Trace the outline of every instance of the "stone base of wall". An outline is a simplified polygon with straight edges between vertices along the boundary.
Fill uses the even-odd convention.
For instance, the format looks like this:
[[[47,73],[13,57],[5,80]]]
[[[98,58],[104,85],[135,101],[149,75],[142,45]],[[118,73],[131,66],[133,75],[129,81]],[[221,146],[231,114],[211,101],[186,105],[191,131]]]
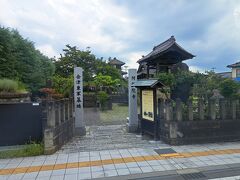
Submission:
[[[183,122],[185,121],[179,122],[162,122],[160,128],[160,139],[165,142],[172,145],[180,145],[188,144],[207,143],[224,142],[233,141],[240,141],[240,121],[234,120],[217,120],[213,121],[209,120],[204,120],[206,121],[189,121]]]
[[[232,136],[219,136],[215,137],[201,138],[193,137],[195,138],[173,138],[161,137],[160,139],[164,142],[170,145],[181,145],[198,144],[212,143],[227,142],[233,142],[240,141],[240,136],[236,136],[234,135]]]
[[[30,93],[3,93],[5,94],[1,93],[0,94],[0,103],[11,103],[15,102],[13,103],[18,102],[31,102]]]

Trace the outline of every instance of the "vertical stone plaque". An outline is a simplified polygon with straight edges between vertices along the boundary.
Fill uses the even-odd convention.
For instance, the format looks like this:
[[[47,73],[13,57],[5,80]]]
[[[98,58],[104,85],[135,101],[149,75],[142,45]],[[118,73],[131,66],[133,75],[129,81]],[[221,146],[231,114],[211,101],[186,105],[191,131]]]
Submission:
[[[83,103],[83,69],[80,67],[75,67],[74,70],[74,96],[75,120],[75,135],[85,135],[86,133],[84,118]]]
[[[136,132],[138,129],[138,121],[137,104],[137,88],[132,86],[137,79],[137,70],[135,69],[129,69],[128,72],[128,81],[129,99],[129,118],[128,131],[131,132]]]

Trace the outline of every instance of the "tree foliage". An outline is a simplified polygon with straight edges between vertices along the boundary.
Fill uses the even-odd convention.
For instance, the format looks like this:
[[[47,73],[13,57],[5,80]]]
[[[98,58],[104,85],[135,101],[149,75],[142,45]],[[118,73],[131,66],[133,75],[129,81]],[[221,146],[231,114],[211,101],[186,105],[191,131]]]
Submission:
[[[223,78],[212,71],[208,71],[204,74],[199,72],[195,73],[188,71],[178,71],[174,74],[168,73],[160,73],[158,77],[161,82],[167,86],[171,88],[172,94],[179,98],[186,100],[191,96],[207,99],[213,95],[213,90],[218,89],[223,96],[228,98],[237,97],[240,87],[239,83],[231,79],[227,79]]]
[[[114,79],[110,76],[106,75],[102,75],[101,73],[99,74],[95,77],[94,76],[94,81],[97,86],[100,87],[104,87],[110,89],[108,88],[112,88],[112,89],[117,86],[120,85],[120,79]]]
[[[66,45],[66,48],[62,50],[64,52],[58,60],[55,60],[54,65],[55,63],[56,69],[56,74],[61,76],[64,77],[68,77],[73,75],[74,66],[82,67],[84,70],[83,75],[84,81],[89,81],[93,80],[93,76],[95,72],[96,66],[96,62],[95,64],[96,59],[95,55],[92,54],[90,50],[80,50],[75,46]]]
[[[119,70],[111,66],[107,63],[101,59],[96,58],[94,54],[93,55],[88,47],[86,50],[80,50],[75,46],[66,45],[66,49],[63,49],[63,53],[60,58],[54,60],[54,63],[56,68],[55,75],[53,80],[54,84],[58,84],[59,88],[61,88],[61,92],[64,88],[59,87],[61,83],[58,82],[65,82],[66,78],[67,79],[68,85],[68,90],[70,86],[73,86],[73,78],[69,78],[73,76],[74,68],[75,66],[82,67],[83,69],[83,77],[84,85],[89,86],[93,84],[96,86],[114,87],[113,86],[114,83],[123,84],[123,82],[121,74]],[[71,79],[71,84],[70,82]]]
[[[0,70],[0,78],[7,78],[17,80],[23,82],[26,86],[26,87],[32,91],[37,91],[41,87],[45,86],[47,79],[51,78],[51,77],[54,72],[54,67],[50,59],[42,54],[37,50],[35,48],[33,43],[27,39],[25,39],[21,36],[17,30],[10,29],[8,28],[0,27],[0,65],[1,63]]]
[[[69,97],[73,88],[73,76],[66,77],[62,77],[58,75],[54,75],[53,78],[53,87],[56,91],[58,93],[63,95],[67,97]]]
[[[160,81],[166,86],[171,87],[171,88],[175,86],[176,82],[176,80],[174,74],[170,73],[159,73],[157,76]]]
[[[88,48],[85,50],[80,50],[75,46],[66,45],[66,49],[63,49],[63,53],[60,58],[54,61],[54,63],[56,67],[56,74],[57,74],[63,77],[67,77],[72,75],[73,74],[74,66],[82,67],[84,71],[83,73],[83,77],[85,82],[89,81],[93,81],[95,76],[100,73],[103,75],[107,75],[112,77],[114,79],[120,79],[121,75],[119,71],[105,62],[100,59],[96,58],[96,56],[95,55],[91,53],[90,49]]]
[[[219,88],[221,92],[221,93],[224,97],[231,98],[235,98],[239,96],[238,93],[238,89],[239,91],[240,87],[239,83],[236,82],[230,79],[225,79],[219,83]]]

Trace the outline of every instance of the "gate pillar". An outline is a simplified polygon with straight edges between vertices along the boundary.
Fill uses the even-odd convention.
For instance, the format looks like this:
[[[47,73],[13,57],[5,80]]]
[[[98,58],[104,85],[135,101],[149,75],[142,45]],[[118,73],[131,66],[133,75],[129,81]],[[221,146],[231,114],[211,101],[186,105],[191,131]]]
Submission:
[[[137,104],[137,88],[132,86],[137,80],[137,70],[135,69],[129,69],[128,72],[128,87],[129,109],[129,119],[128,128],[128,132],[136,132],[138,129],[138,121]]]
[[[85,126],[83,110],[83,69],[80,67],[75,67],[74,70],[74,101],[75,119],[75,135],[84,135],[86,134],[86,130]]]

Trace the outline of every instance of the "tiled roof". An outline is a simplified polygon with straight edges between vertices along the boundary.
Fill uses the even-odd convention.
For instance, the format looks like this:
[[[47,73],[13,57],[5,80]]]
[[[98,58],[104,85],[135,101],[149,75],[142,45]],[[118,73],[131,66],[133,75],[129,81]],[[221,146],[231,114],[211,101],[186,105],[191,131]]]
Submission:
[[[138,80],[133,83],[132,87],[150,87],[152,88],[156,86],[161,86],[159,87],[164,86],[160,81],[156,79],[150,79],[152,80],[147,79],[149,80]]]
[[[136,62],[138,62],[139,63],[148,59],[150,59],[155,56],[160,55],[162,54],[174,45],[176,45],[177,48],[184,53],[188,55],[188,59],[195,57],[195,56],[188,52],[179,45],[176,42],[176,38],[175,40],[174,36],[171,36],[170,38],[162,43],[161,43],[153,48],[153,49],[148,55],[144,56]]]
[[[107,63],[114,65],[124,65],[125,63],[115,58],[111,60]]]
[[[226,66],[229,68],[240,67],[240,62],[239,62]]]

